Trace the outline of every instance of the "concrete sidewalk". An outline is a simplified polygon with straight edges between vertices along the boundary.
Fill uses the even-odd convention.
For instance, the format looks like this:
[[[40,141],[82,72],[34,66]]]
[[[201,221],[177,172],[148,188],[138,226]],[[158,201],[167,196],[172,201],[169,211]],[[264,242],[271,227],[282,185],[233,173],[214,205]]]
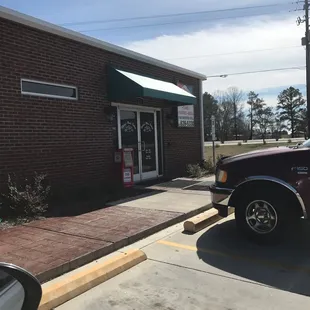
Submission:
[[[28,270],[37,276],[39,280],[43,282],[83,265],[174,224],[208,209],[211,201],[210,194],[208,190],[209,179],[194,180],[188,179],[178,179],[170,182],[144,187],[154,190],[144,196],[116,202],[109,206],[105,206],[95,211],[75,216],[57,217],[34,221],[30,223],[0,231],[0,256],[2,261],[18,265]],[[160,187],[160,192],[154,189]]]

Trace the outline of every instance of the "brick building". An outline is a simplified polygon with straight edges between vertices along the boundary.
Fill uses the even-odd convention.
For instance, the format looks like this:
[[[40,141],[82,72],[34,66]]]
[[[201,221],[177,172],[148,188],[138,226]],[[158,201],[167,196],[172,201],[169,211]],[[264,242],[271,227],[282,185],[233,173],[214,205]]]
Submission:
[[[206,79],[205,76],[81,34],[28,16],[0,6],[0,189],[4,186],[9,172],[24,176],[34,171],[47,173],[53,185],[78,187],[86,185],[121,181],[120,164],[115,162],[115,150],[131,146],[134,150],[134,178],[136,182],[161,176],[172,177],[184,175],[186,164],[200,161],[203,157],[202,81]],[[191,93],[181,88],[183,84]]]

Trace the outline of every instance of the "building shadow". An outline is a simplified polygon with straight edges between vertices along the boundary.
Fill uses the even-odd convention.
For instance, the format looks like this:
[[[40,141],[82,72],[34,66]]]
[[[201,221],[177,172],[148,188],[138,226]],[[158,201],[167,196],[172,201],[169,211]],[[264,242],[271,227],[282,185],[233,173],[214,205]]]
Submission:
[[[137,188],[133,187],[131,188],[119,189],[119,191],[113,192],[107,192],[103,191],[97,192],[91,192],[86,195],[72,195],[66,199],[63,198],[51,200],[49,204],[49,209],[45,217],[61,217],[76,216],[90,212],[102,209],[116,205],[120,203],[125,204],[130,201],[142,198],[152,196],[163,192],[165,191],[142,188]]]
[[[310,223],[302,220],[300,230],[291,233],[285,241],[277,245],[264,246],[255,244],[247,240],[237,232],[234,220],[229,220],[216,225],[205,232],[197,241],[197,254],[199,258],[207,264],[223,271],[223,275],[239,279],[245,281],[253,281],[260,284],[295,293],[310,296]]]
[[[158,179],[160,180],[148,181],[141,183],[140,183],[135,187],[140,188],[151,188],[153,187],[167,189],[183,189],[187,187],[193,186],[196,184],[198,184],[202,182],[198,180],[194,180],[174,179],[175,180],[167,179]]]

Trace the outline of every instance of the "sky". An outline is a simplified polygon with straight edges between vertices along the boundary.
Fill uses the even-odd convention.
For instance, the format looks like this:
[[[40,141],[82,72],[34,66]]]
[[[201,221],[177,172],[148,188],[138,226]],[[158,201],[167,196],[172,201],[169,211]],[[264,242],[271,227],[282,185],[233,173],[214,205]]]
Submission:
[[[1,5],[21,12],[117,45],[205,74],[209,78],[203,83],[204,91],[212,93],[233,86],[237,87],[247,93],[252,90],[260,94],[268,105],[276,106],[278,93],[289,86],[298,87],[305,96],[305,51],[301,44],[301,38],[305,33],[304,24],[297,26],[296,18],[303,15],[301,3],[297,4],[287,0],[232,0],[228,1],[208,0],[159,0],[155,1],[135,0],[55,0],[51,1],[27,0],[0,0]],[[241,72],[282,69],[278,71],[233,75]],[[291,67],[299,67],[293,70],[281,70]],[[224,74],[225,78],[215,77]]]

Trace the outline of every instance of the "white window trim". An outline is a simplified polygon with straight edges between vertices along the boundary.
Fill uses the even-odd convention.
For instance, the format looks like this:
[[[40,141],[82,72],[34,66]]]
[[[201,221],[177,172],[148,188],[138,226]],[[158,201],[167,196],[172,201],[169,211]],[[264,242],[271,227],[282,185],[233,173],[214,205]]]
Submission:
[[[22,78],[20,83],[21,87],[21,94],[24,95],[28,95],[41,97],[54,98],[58,99],[75,100],[75,101],[78,100],[78,91],[77,87],[69,85],[52,83],[48,82]],[[47,94],[35,93],[31,92],[23,91],[22,84],[24,82],[31,82],[33,83],[42,84],[54,86],[66,88],[71,88],[75,90],[76,97],[71,97],[52,95]]]
[[[111,102],[111,106],[117,107],[119,109],[124,110],[128,110],[143,111],[150,112],[161,111],[161,108],[150,107],[135,105],[120,103],[115,102]]]

